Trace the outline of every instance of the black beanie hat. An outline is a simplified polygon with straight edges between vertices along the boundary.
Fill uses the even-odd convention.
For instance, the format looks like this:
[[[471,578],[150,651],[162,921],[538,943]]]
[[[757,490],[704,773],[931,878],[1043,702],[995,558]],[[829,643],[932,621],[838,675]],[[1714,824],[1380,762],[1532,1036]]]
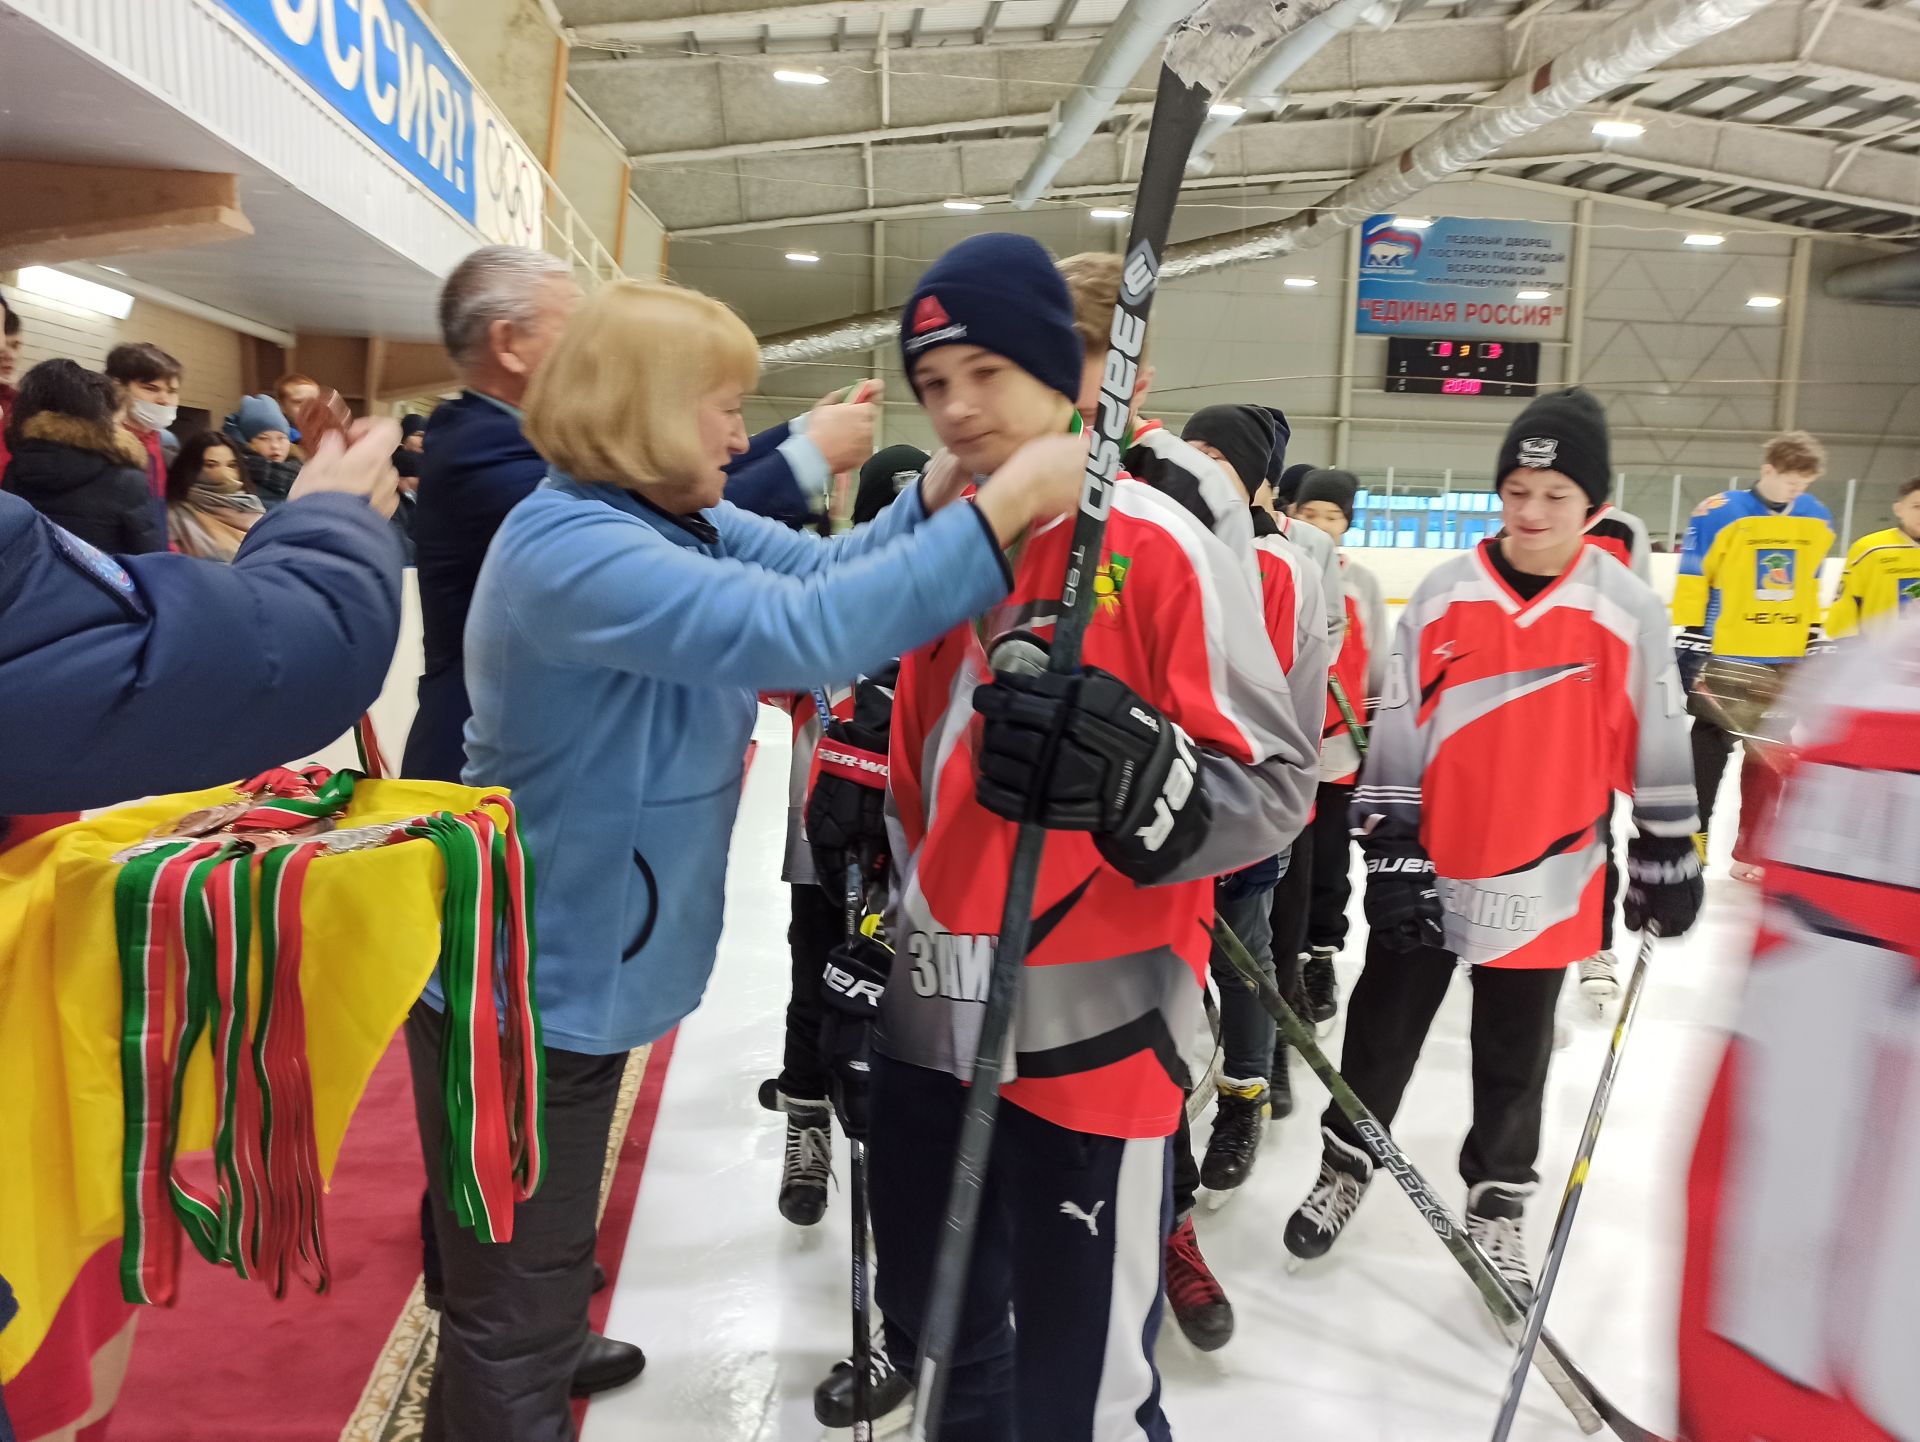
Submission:
[[[921,472],[929,460],[928,454],[917,447],[902,444],[888,447],[874,454],[861,466],[852,513],[852,523],[859,525],[876,518]]]
[[[1274,482],[1274,503],[1283,509],[1294,504],[1297,493],[1304,479],[1317,468],[1303,463],[1286,467]]]
[[[1265,474],[1265,480],[1270,484],[1277,485],[1286,466],[1286,456],[1291,433],[1290,423],[1281,409],[1269,406],[1264,408],[1272,419],[1275,427],[1275,440]]]
[[[1209,406],[1195,413],[1182,431],[1182,440],[1206,442],[1224,455],[1251,496],[1265,477],[1274,445],[1274,422],[1267,409],[1256,404]]]
[[[1574,388],[1537,396],[1522,412],[1509,429],[1500,450],[1494,478],[1495,490],[1517,469],[1552,470],[1567,476],[1583,490],[1594,507],[1605,504],[1612,482],[1607,415],[1598,400],[1586,389]]]
[[[1345,469],[1311,469],[1299,483],[1291,505],[1298,506],[1313,502],[1329,502],[1339,507],[1350,523],[1353,519],[1355,498],[1359,485],[1358,477]]]
[[[1001,355],[1076,403],[1082,380],[1083,351],[1067,286],[1045,248],[1030,237],[1005,232],[972,236],[949,249],[924,274],[902,310],[900,336],[905,370],[917,396],[914,362],[928,351],[942,345],[973,345]]]

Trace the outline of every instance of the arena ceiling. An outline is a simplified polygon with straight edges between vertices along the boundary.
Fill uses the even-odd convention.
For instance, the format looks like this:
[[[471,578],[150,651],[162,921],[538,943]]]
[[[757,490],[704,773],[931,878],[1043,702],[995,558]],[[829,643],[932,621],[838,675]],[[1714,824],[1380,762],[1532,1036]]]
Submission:
[[[554,0],[573,46],[573,84],[633,156],[633,188],[676,236],[691,237],[940,213],[951,202],[1004,211],[1063,103],[1085,84],[1088,61],[1126,0],[964,0],[915,6],[898,0],[805,0],[775,7],[749,0]],[[1749,226],[1895,240],[1920,235],[1920,0],[1778,0],[1755,17],[1612,93],[1602,104],[1532,135],[1481,163],[1481,173],[1514,182],[1729,217]],[[1637,0],[1389,0],[1306,64],[1276,100],[1235,95],[1247,112],[1221,137],[1193,188],[1298,193],[1303,206],[1636,7]],[[1151,62],[1040,199],[1043,206],[1120,200],[1131,190],[1151,97]],[[1604,117],[1640,122],[1645,132],[1628,140],[1595,137],[1591,122]],[[809,84],[778,81],[776,70],[822,77]]]

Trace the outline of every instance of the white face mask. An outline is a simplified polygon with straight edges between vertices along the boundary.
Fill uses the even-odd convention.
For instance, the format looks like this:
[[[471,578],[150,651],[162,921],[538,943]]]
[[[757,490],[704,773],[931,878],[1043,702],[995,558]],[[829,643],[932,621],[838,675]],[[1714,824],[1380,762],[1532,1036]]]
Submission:
[[[139,426],[148,431],[159,431],[168,429],[177,417],[178,407],[142,400],[132,402],[131,416]]]

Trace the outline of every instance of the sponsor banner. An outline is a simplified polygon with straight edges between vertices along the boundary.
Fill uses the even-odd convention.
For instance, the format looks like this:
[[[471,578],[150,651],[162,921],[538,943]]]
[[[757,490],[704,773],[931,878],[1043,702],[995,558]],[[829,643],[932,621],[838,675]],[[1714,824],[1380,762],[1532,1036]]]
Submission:
[[[541,242],[544,189],[532,156],[409,0],[214,0],[333,109],[490,241],[537,246]]]
[[[1400,225],[1393,215],[1374,215],[1362,227],[1356,330],[1361,334],[1448,335],[1541,340],[1564,336],[1569,258],[1569,228],[1564,224],[1436,218],[1426,229]],[[1547,299],[1520,299],[1520,291],[1547,291]]]

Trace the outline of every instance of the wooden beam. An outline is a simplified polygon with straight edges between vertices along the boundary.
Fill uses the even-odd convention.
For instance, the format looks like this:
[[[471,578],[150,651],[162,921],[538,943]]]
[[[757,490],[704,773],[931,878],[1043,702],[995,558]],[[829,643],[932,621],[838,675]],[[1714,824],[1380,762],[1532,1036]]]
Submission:
[[[0,193],[7,201],[0,213],[0,270],[42,262],[67,262],[208,244],[253,234],[253,228],[240,207],[236,177],[231,174],[10,160],[0,160]]]
[[[543,160],[544,167],[550,175],[556,170],[562,134],[570,57],[570,49],[565,37],[556,36],[554,70],[549,109],[549,128]]]
[[[629,213],[633,205],[632,186],[632,163],[623,161],[620,191],[620,207],[617,222],[614,249],[614,261],[624,272],[625,266],[625,252]]]

